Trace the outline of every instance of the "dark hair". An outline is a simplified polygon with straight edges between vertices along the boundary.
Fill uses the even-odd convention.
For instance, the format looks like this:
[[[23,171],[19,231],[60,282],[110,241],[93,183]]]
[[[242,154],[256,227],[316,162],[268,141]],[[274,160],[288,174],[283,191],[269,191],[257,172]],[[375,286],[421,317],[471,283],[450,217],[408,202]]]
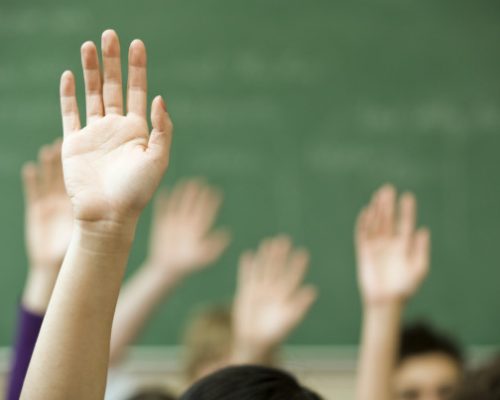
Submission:
[[[462,384],[459,389],[455,400],[496,400],[500,399],[500,355],[499,355],[489,363],[467,374]]]
[[[431,353],[440,353],[451,357],[462,369],[464,362],[464,358],[459,345],[450,337],[441,332],[437,331],[425,322],[418,322],[407,326],[402,330],[398,359],[398,364],[410,357],[424,355]]]
[[[235,366],[222,369],[200,380],[188,389],[188,391],[181,396],[180,400],[321,400],[320,396],[305,388],[303,388],[293,376],[283,371],[272,368],[260,366]]]
[[[156,389],[157,388],[146,389],[142,390],[131,397],[127,400],[176,400],[176,397],[171,394],[160,388]]]

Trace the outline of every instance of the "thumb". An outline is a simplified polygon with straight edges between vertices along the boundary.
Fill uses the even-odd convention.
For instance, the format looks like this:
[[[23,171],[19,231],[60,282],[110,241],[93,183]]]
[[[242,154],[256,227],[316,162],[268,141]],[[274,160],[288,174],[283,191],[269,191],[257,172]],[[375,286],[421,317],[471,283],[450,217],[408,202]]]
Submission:
[[[164,162],[164,168],[168,166],[171,143],[172,138],[173,126],[172,122],[166,109],[165,102],[161,96],[156,96],[152,103],[151,110],[151,121],[153,129],[149,138],[148,149],[155,158]]]

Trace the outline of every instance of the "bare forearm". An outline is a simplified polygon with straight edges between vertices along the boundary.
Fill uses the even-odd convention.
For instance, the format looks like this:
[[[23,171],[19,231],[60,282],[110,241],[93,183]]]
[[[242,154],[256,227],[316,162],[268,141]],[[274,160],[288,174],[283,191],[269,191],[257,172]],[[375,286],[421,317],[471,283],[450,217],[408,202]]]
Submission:
[[[402,304],[397,301],[381,304],[371,305],[367,305],[364,312],[362,340],[358,370],[357,393],[357,400],[387,400],[391,398],[392,375],[395,365],[396,355],[399,344],[399,333],[402,308]]]
[[[127,348],[136,338],[140,333],[156,309],[175,288],[179,284],[180,278],[159,275],[153,266],[144,264],[129,281],[122,290],[120,294],[114,319],[111,337],[110,360],[111,365],[117,363],[123,355]]]
[[[81,226],[75,228],[70,246],[59,275],[31,362],[22,394],[22,399],[102,399],[105,388],[105,380],[108,363],[109,343],[112,320],[117,297],[135,227],[133,223],[112,232],[113,227],[102,232]]]
[[[53,291],[59,270],[59,265],[49,266],[34,266],[30,268],[26,281],[25,287],[23,292],[22,301],[23,306],[28,310],[34,313],[41,315],[45,314]]]

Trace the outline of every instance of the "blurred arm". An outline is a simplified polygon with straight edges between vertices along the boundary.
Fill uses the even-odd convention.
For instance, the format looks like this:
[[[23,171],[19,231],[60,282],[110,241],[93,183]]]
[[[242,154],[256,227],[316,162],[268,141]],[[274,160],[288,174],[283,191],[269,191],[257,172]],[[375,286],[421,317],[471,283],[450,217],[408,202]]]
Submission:
[[[392,387],[392,379],[399,342],[401,317],[404,305],[397,302],[367,306],[366,305],[363,316],[363,322],[362,341],[359,359],[357,390],[357,400],[371,399],[378,400],[387,400],[391,399]]]
[[[120,295],[113,325],[110,356],[110,364],[116,364],[139,334],[159,306],[186,278],[199,271],[204,269],[218,259],[229,243],[229,235],[223,230],[212,230],[222,200],[221,196],[216,189],[197,179],[191,179],[174,187],[170,196],[165,190],[159,193],[155,202],[148,257],[144,264],[125,285]]]
[[[27,163],[23,168],[22,172],[25,200],[25,228],[26,246],[29,262],[29,268],[20,306],[16,336],[16,341],[12,355],[9,378],[7,386],[7,399],[19,399],[25,377],[31,357],[62,261],[70,240],[73,220],[70,202],[65,190],[62,173],[61,156],[61,142],[56,140],[55,144],[43,146],[40,150],[37,163]]]
[[[72,238],[54,289],[28,371],[21,398],[33,400],[84,399],[103,399],[107,372],[112,321],[119,290],[139,215],[156,190],[168,164],[172,127],[164,102],[159,96],[154,99],[151,108],[151,119],[153,130],[149,134],[146,116],[146,56],[144,44],[137,39],[130,44],[127,104],[127,114],[123,115],[120,56],[120,47],[116,33],[109,30],[102,35],[103,60],[104,65],[102,86],[97,50],[93,43],[87,42],[81,47],[87,98],[87,126],[81,129],[75,90],[75,80],[72,73],[66,71],[61,78],[61,105],[64,135],[63,156],[64,179],[72,205],[74,222]]]
[[[392,186],[386,185],[375,194],[370,205],[363,210],[359,216],[356,231],[356,243],[359,283],[363,301],[363,328],[358,370],[357,400],[389,400],[392,396],[393,373],[395,368],[399,343],[401,317],[405,303],[417,290],[427,273],[429,262],[429,232],[425,229],[415,230],[416,208],[414,196],[410,194],[403,195],[399,203],[399,212],[396,217],[396,192]]]
[[[135,227],[132,223],[115,230],[95,230],[80,226],[76,227],[53,294],[30,366],[22,396],[27,399],[60,399],[71,398],[94,399],[101,398],[104,392],[109,350],[109,340],[113,313]]]
[[[176,278],[166,279],[158,279],[158,274],[150,266],[142,266],[132,278],[127,283],[122,290],[119,298],[116,311],[113,322],[110,351],[110,364],[112,365],[117,363],[129,346],[138,335],[149,320],[154,312],[159,306],[173,291],[179,283]]]

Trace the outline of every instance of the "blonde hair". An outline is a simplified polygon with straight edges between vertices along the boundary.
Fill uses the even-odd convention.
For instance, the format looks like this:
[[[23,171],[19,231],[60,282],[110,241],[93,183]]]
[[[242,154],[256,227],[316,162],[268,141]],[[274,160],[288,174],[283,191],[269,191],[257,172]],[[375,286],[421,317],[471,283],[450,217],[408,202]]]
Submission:
[[[197,379],[202,375],[202,371],[212,366],[229,362],[229,358],[231,354],[231,348],[233,340],[232,315],[230,307],[218,305],[199,310],[193,315],[189,321],[183,338],[183,342],[185,350],[184,365],[184,373],[188,382],[192,382]]]

